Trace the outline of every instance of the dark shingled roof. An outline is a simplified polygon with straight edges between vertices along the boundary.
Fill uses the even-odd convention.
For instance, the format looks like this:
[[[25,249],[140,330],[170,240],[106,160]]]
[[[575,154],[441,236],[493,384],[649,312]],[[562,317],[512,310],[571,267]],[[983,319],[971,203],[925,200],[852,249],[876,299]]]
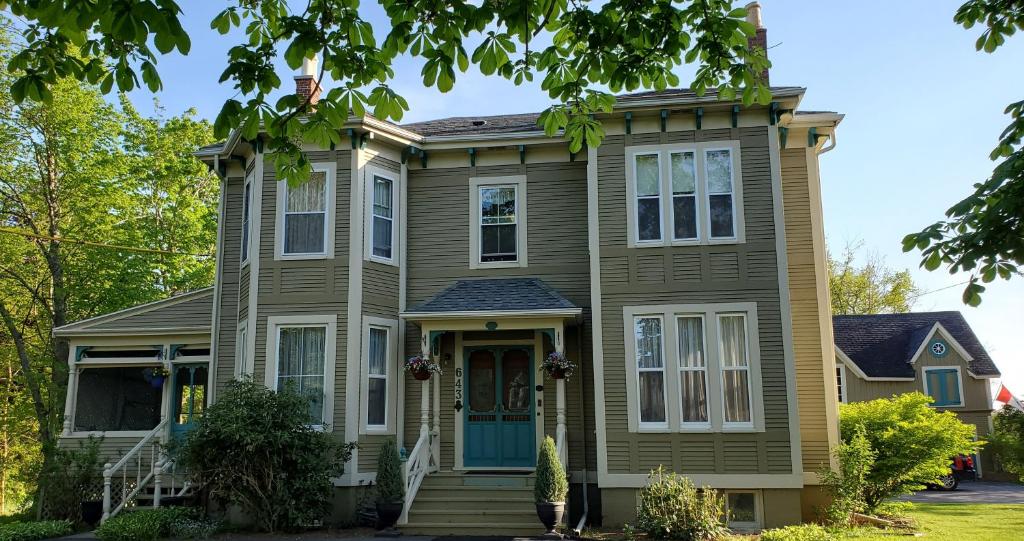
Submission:
[[[869,377],[898,377],[913,378],[915,374],[911,360],[936,323],[940,323],[973,358],[969,367],[972,373],[979,376],[999,376],[1000,372],[960,312],[954,311],[894,314],[848,315],[833,317],[834,344]]]
[[[445,136],[542,131],[536,122],[541,113],[523,113],[503,115],[452,117],[405,124],[400,127],[424,136]],[[653,99],[716,99],[717,93],[716,89],[709,89],[704,96],[698,96],[693,90],[680,88],[624,94],[616,96],[617,106],[627,106],[635,102]],[[803,87],[782,86],[770,88],[774,96],[798,95],[804,91]]]
[[[424,303],[409,309],[410,313],[481,312],[508,311],[571,310],[580,308],[539,280],[534,278],[512,278],[508,279],[490,279],[460,280]]]

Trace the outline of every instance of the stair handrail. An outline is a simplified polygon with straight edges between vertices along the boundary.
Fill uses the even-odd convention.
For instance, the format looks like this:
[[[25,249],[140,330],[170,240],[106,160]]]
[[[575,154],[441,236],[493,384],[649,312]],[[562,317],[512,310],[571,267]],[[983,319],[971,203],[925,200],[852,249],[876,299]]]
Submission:
[[[105,521],[120,512],[156,475],[156,470],[161,444],[159,440],[155,441],[163,432],[168,422],[168,417],[163,417],[159,423],[148,433],[140,439],[134,447],[122,456],[118,462],[112,465],[108,462],[104,465],[103,478],[103,511],[101,522]],[[117,505],[113,506],[112,479],[120,471],[122,480],[120,499]],[[128,465],[134,457],[136,466],[135,485],[130,491],[128,488]],[[149,471],[144,475],[142,466],[143,450],[149,445],[150,453]]]
[[[405,485],[405,498],[402,513],[399,519],[398,524],[407,524],[409,510],[425,477],[433,469],[432,437],[431,432],[427,431],[422,433],[403,467],[403,477]]]

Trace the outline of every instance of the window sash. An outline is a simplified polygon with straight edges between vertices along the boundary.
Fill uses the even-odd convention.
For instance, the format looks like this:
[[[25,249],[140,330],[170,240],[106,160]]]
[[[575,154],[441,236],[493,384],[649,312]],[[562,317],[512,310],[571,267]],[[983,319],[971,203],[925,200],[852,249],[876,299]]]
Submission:
[[[732,149],[726,148],[709,148],[704,150],[704,184],[706,191],[706,204],[708,220],[708,230],[709,238],[713,240],[724,239],[736,238],[735,175]],[[709,159],[709,155],[723,153],[726,157],[728,180],[726,189],[713,187],[712,182],[712,174],[713,160]],[[716,234],[716,219],[713,202],[722,202],[728,200],[728,232]]]
[[[372,217],[371,227],[372,231],[372,255],[390,260],[392,256],[394,232],[394,183],[391,179],[373,174],[372,183],[372,190],[373,196],[371,213]]]
[[[310,412],[313,425],[322,425],[326,415],[324,406],[326,399],[326,379],[325,375],[326,367],[327,325],[282,325],[277,327],[278,349],[276,390],[280,390],[289,383],[294,383],[298,392],[309,395],[311,401]],[[285,339],[290,334],[295,338]]]
[[[501,185],[479,186],[478,191],[478,203],[480,236],[479,243],[479,254],[480,262],[518,262],[519,240],[520,231],[518,226],[519,204],[519,194],[518,185],[510,185]],[[511,251],[507,249],[502,250],[502,232],[512,231]],[[488,251],[486,241],[492,237],[491,233],[497,236],[496,250]],[[501,212],[510,201],[512,203],[511,214]],[[489,207],[493,207],[494,212],[488,215]]]
[[[390,334],[388,328],[375,326],[370,326],[368,331],[367,366],[366,426],[379,429],[387,426],[388,389],[390,372],[389,361],[391,356],[390,347]]]
[[[663,214],[662,203],[662,181],[663,181],[661,152],[645,152],[633,154],[632,160],[635,200],[633,204],[635,213],[635,237],[638,242],[658,242],[663,239],[662,228],[662,218]],[[640,183],[640,158],[651,157],[655,158],[657,180],[655,184],[657,193],[641,194]],[[642,209],[653,211],[656,215],[652,218],[644,219]],[[645,235],[644,226],[648,221],[656,227]],[[656,203],[652,206],[642,204],[651,201]]]
[[[841,365],[836,365],[836,379],[837,383],[838,399],[840,403],[846,403],[846,381],[845,368]]]
[[[329,176],[327,172],[314,170],[311,175],[323,175],[322,189],[319,194],[315,194],[310,191],[310,183],[314,182],[311,178],[301,185],[294,187],[285,185],[284,192],[284,217],[283,246],[282,250],[285,255],[316,254],[323,254],[327,252],[326,241],[327,237],[328,215]],[[304,228],[292,230],[291,225],[303,217],[317,217],[322,216],[318,237],[309,237],[316,231],[308,223]],[[301,233],[308,236],[304,238],[294,238]],[[320,249],[312,249],[318,245]]]
[[[750,369],[748,332],[747,327],[747,319],[745,314],[718,314],[719,348],[719,365],[722,389],[723,426],[751,426],[753,422],[753,393]],[[729,320],[738,321],[738,325],[724,323]]]
[[[667,426],[668,421],[666,404],[667,400],[667,388],[664,349],[664,332],[662,316],[638,316],[634,320],[636,363],[638,374],[637,382],[639,423],[643,426]],[[654,329],[643,326],[643,322],[657,323]],[[652,330],[657,334],[645,335],[643,330]],[[645,358],[649,359],[646,363]]]
[[[677,333],[677,365],[679,369],[679,388],[680,422],[683,427],[708,426],[710,422],[708,395],[707,361],[705,351],[704,319],[702,315],[680,315],[676,317]],[[691,325],[686,329],[686,323]]]
[[[700,237],[699,211],[697,202],[700,177],[697,172],[697,165],[696,152],[692,150],[683,150],[681,151],[669,151],[668,154],[671,192],[672,196],[671,209],[672,239],[678,241],[697,241]],[[677,186],[677,172],[684,173],[688,172],[691,178],[692,186]],[[689,162],[675,160],[678,156],[689,157]],[[684,232],[683,227],[689,226],[692,222],[692,232]],[[679,222],[685,218],[689,218],[689,222]],[[677,162],[683,168],[677,171]],[[685,205],[689,202],[689,210]]]
[[[241,251],[241,260],[243,263],[248,261],[249,257],[250,242],[251,204],[251,198],[252,182],[247,180],[244,185],[243,192],[243,217],[242,228]]]

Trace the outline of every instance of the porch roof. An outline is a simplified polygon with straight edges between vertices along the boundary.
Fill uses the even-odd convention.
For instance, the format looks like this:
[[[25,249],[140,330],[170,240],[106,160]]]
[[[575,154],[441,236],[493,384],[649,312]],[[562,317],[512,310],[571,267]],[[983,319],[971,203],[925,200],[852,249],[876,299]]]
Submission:
[[[582,309],[537,278],[504,278],[500,279],[485,279],[459,280],[430,299],[403,312],[402,316],[409,319],[465,317],[489,317],[558,316],[567,317],[582,314]]]

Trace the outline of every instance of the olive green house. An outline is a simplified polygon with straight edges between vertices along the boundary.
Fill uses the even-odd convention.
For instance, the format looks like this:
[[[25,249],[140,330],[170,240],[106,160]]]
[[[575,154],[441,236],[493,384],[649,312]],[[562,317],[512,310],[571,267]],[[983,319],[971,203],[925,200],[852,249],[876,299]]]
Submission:
[[[638,493],[651,470],[660,466],[725,492],[733,527],[753,529],[807,521],[823,499],[817,475],[838,439],[835,368],[818,169],[819,156],[833,148],[839,113],[800,111],[804,87],[775,86],[770,105],[747,105],[681,89],[618,96],[614,112],[598,115],[608,133],[602,145],[573,154],[561,137],[546,137],[536,124],[538,114],[458,117],[400,125],[368,117],[350,117],[341,147],[306,149],[314,168],[308,182],[294,187],[278,181],[267,155],[237,134],[196,154],[221,176],[216,281],[212,289],[57,329],[72,344],[72,377],[64,439],[103,433],[109,443],[108,514],[142,494],[167,494],[174,464],[149,452],[153,443],[185,431],[233,378],[249,377],[275,388],[292,381],[310,395],[313,423],[359,446],[336,485],[335,521],[351,519],[374,480],[378,446],[393,437],[404,452],[407,495],[400,527],[415,534],[538,534],[531,487],[538,445],[549,434],[571,478],[569,525],[621,524],[634,518]],[[419,382],[402,370],[405,359],[418,353],[438,361],[444,373]],[[538,365],[550,352],[561,352],[578,366],[570,379],[548,379]],[[165,366],[171,375],[154,383],[150,367]],[[102,381],[111,392],[84,391],[90,381]],[[297,86],[310,90],[308,70]]]

